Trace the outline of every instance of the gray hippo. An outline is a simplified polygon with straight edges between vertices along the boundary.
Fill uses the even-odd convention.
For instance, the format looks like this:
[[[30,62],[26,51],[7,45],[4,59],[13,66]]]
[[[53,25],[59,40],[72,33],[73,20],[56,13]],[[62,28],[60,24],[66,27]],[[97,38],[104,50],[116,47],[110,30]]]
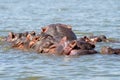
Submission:
[[[59,42],[62,38],[66,36],[68,40],[72,41],[70,40],[76,40],[77,38],[75,34],[72,30],[71,26],[65,24],[61,24],[59,23],[57,24],[51,24],[44,27],[42,29],[41,33],[45,33],[50,35],[54,37],[55,40]]]

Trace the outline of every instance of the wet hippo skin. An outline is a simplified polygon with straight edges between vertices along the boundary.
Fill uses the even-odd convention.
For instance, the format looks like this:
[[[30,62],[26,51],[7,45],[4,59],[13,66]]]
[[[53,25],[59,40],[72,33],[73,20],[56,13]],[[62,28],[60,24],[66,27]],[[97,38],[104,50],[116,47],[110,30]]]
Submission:
[[[72,50],[69,55],[75,56],[84,55],[96,54],[98,52],[94,50]]]
[[[113,48],[105,46],[101,48],[101,53],[104,54],[120,54],[120,48]]]
[[[77,38],[75,34],[72,30],[71,26],[63,24],[51,24],[42,28],[42,33],[50,34],[50,35],[54,37],[55,40],[56,38],[56,41],[60,41],[65,35],[68,39],[68,40],[72,41],[70,40],[76,40]]]

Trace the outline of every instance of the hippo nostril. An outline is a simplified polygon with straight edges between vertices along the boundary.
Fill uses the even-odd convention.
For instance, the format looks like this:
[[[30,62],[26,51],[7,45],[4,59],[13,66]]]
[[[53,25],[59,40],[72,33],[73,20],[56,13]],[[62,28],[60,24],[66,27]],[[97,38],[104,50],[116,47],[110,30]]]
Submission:
[[[95,48],[95,45],[92,45],[92,48]]]
[[[42,32],[46,32],[47,30],[47,28],[45,26],[43,29],[42,27]]]

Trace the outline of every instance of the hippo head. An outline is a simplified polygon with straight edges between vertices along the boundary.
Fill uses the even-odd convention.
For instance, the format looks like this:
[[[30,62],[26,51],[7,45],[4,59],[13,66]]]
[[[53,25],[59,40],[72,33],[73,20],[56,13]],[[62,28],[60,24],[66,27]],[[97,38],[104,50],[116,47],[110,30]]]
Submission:
[[[107,39],[105,35],[102,35],[98,36],[97,42],[101,42],[102,41],[106,42]]]
[[[7,39],[5,40],[10,41],[11,41],[15,38],[15,34],[13,32],[9,32],[8,35]]]
[[[77,47],[80,49],[87,50],[91,50],[95,48],[95,45],[85,41],[82,41],[78,40],[77,43]]]
[[[105,46],[101,48],[101,53],[104,54],[113,54],[114,52],[114,50],[110,47]]]
[[[74,41],[69,41],[68,42],[67,37],[63,37],[60,41],[60,42],[53,45],[49,48],[49,53],[51,53],[59,55],[69,55],[71,51],[76,45],[76,41],[72,40]]]

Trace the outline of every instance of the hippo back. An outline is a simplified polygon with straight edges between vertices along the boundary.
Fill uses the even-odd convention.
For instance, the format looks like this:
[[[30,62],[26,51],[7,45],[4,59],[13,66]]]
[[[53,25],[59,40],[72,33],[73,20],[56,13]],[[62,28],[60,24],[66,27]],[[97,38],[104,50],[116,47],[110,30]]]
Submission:
[[[74,33],[69,25],[61,24],[51,24],[43,28],[45,29],[47,29],[43,31],[43,32],[52,36],[58,41],[62,39],[62,38],[66,36],[68,40],[72,41],[70,40],[76,40],[77,39],[75,33]]]

